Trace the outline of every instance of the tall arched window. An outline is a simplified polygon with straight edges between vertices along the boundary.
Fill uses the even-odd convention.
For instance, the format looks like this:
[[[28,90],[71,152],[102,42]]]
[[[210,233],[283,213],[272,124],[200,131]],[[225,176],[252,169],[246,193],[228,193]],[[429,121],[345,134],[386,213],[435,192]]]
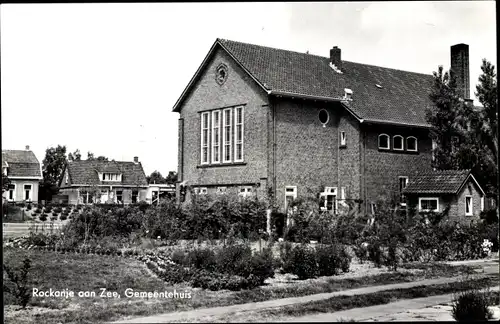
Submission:
[[[379,149],[390,149],[390,140],[389,135],[385,134],[380,134],[378,138],[378,145]]]
[[[394,137],[393,135],[393,149],[396,150],[403,150],[404,148],[404,139],[403,137],[399,135],[395,135]]]
[[[407,151],[411,151],[415,152],[418,150],[418,146],[417,139],[416,137],[410,136],[411,137],[407,137],[406,142],[406,147]]]

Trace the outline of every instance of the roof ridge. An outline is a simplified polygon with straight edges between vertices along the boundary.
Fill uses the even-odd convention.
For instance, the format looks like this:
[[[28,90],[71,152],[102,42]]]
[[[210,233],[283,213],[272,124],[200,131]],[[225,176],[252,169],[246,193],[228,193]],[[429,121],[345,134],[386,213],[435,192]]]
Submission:
[[[292,50],[284,49],[275,47],[260,45],[258,44],[248,43],[226,39],[221,38],[217,38],[217,40],[222,41],[223,44],[225,41],[247,45],[276,50],[283,51],[296,54],[306,55],[329,60],[329,56],[323,56],[315,54],[305,53]],[[421,75],[432,77],[433,75],[432,73],[430,74],[399,69],[381,66],[379,65],[370,64],[345,60],[342,60],[342,62],[346,62],[352,64],[357,64],[367,66],[374,67],[396,71]]]

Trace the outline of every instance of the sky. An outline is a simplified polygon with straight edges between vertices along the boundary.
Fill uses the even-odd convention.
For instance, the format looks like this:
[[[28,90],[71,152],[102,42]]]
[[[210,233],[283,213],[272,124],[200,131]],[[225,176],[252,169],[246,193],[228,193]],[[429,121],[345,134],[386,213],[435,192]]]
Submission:
[[[441,65],[448,71],[450,64],[450,45],[461,43],[469,44],[471,95],[480,74],[481,59],[485,58],[497,65],[495,1],[437,2],[413,2],[407,2],[231,3],[113,3],[53,4],[1,4],[0,9],[1,82],[1,115],[2,149],[24,149],[28,144],[42,163],[47,148],[65,144],[68,152],[80,150],[84,159],[88,151],[119,161],[131,161],[137,155],[148,175],[156,169],[166,176],[171,169],[177,171],[178,113],[172,112],[172,108],[217,38],[222,38],[329,57],[330,47],[341,47],[343,60],[430,74]]]

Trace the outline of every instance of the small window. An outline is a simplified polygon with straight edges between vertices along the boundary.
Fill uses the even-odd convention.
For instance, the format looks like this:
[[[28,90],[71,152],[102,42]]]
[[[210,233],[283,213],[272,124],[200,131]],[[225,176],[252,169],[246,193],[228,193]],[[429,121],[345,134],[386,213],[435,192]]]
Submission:
[[[320,210],[325,211],[329,211],[336,215],[337,211],[337,188],[335,187],[325,187],[325,188],[324,192],[320,193]]]
[[[123,201],[123,191],[116,191],[116,199],[118,203],[122,203]]]
[[[329,115],[327,111],[328,110],[323,109],[321,110],[320,111],[318,117],[319,117],[319,121],[323,124],[323,126],[327,124],[329,120]]]
[[[251,196],[253,193],[253,188],[250,186],[243,186],[245,187],[240,187],[239,192],[239,196],[246,197]]]
[[[406,147],[407,151],[409,151],[416,152],[418,148],[417,143],[417,138],[412,136],[411,136],[406,139]]]
[[[216,192],[218,194],[225,194],[227,190],[226,187],[217,187]]]
[[[399,188],[400,202],[401,206],[406,206],[406,201],[403,191],[406,187],[408,183],[408,177],[402,176],[400,177],[399,178]]]
[[[25,196],[24,199],[27,200],[31,200],[31,191],[32,185],[24,185]]]
[[[399,135],[395,135],[393,138],[393,149],[396,150],[402,150],[404,149],[403,144],[403,137]]]
[[[132,193],[132,203],[136,203],[138,200],[138,192],[137,190],[133,190]]]
[[[285,189],[285,210],[287,214],[291,212],[290,207],[291,203],[297,198],[297,187],[295,186],[286,186]]]
[[[384,134],[380,134],[378,138],[378,145],[379,149],[390,149],[389,136],[390,135]]]
[[[200,152],[201,158],[201,164],[208,164],[209,162],[208,153],[209,155],[209,118],[210,116],[208,112],[201,113],[201,154]]]
[[[344,147],[345,145],[346,147],[346,135],[345,131],[341,131],[340,134],[340,146]]]
[[[439,212],[439,198],[419,198],[419,210],[425,212],[433,211],[434,212]]]
[[[9,194],[9,198],[7,199],[11,200],[14,200],[15,192],[15,188],[16,188],[14,184],[9,184],[8,186]]]
[[[480,200],[480,210],[483,211],[484,211],[484,196],[482,196]]]
[[[465,215],[468,216],[472,216],[473,214],[473,203],[472,196],[466,196],[465,199]]]

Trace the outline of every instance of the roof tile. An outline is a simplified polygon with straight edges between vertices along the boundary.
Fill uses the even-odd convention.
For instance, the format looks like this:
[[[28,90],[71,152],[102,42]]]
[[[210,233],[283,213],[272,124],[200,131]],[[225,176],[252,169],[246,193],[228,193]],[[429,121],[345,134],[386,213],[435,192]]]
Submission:
[[[432,171],[417,173],[414,177],[409,179],[409,183],[403,192],[407,194],[410,193],[432,193],[453,194],[457,193],[460,188],[471,172],[468,170],[435,170],[437,171]]]
[[[91,161],[85,160],[73,161],[67,164],[67,167],[72,185],[127,185],[148,186],[146,176],[142,167],[141,163],[117,161],[101,161],[93,160]],[[99,179],[98,172],[122,173],[122,182],[116,182],[102,181]]]

